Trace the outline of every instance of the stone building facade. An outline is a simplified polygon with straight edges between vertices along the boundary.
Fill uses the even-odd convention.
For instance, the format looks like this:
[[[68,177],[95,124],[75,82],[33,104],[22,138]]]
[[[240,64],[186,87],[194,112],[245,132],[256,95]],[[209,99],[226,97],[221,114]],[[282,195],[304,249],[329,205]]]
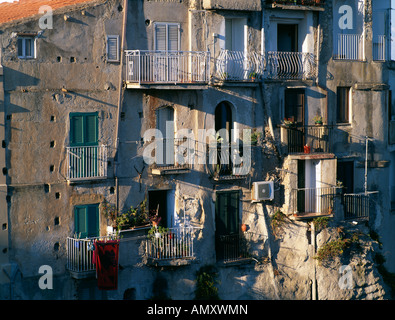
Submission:
[[[0,99],[2,116],[0,157],[2,165],[0,232],[0,296],[4,299],[146,299],[154,298],[194,299],[196,286],[196,272],[207,265],[217,269],[219,296],[224,299],[388,299],[389,290],[373,262],[374,252],[384,252],[386,269],[395,272],[393,232],[395,189],[393,118],[394,54],[391,39],[395,34],[390,26],[394,6],[393,1],[380,1],[381,7],[369,0],[325,1],[121,0],[97,1],[75,3],[57,8],[43,21],[43,13],[3,22],[0,28]],[[105,204],[116,208],[119,215],[141,205],[147,213],[157,212],[164,228],[160,241],[150,235],[150,226],[120,230],[118,290],[98,291],[89,246],[98,237],[105,238],[114,231],[113,221],[106,215]],[[319,246],[336,237],[338,226],[363,232],[364,251],[347,261],[335,261],[335,268],[325,268],[317,263],[316,254]],[[339,266],[351,265],[355,281],[354,287],[345,289],[339,286]],[[49,265],[53,273],[53,289],[39,289],[40,268]],[[312,219],[328,216],[333,229],[320,231],[313,228]],[[286,222],[279,233],[272,222],[283,212]],[[379,235],[380,243],[366,236],[373,231]],[[52,28],[44,28],[51,20]]]

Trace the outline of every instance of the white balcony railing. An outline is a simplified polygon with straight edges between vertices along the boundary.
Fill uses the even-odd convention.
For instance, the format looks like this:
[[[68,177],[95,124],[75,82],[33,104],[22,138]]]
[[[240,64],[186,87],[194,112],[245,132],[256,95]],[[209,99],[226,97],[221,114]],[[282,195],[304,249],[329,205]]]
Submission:
[[[79,180],[88,179],[103,178],[107,176],[107,146],[103,145],[99,146],[68,147],[67,148],[67,180]]]
[[[315,55],[311,53],[295,52],[267,52],[267,78],[272,79],[298,79],[303,80],[312,79],[316,77],[317,67]]]
[[[264,57],[259,53],[255,52],[233,51],[225,50],[221,50],[216,60],[216,75],[218,79],[222,80],[237,81],[241,81],[248,80],[253,81],[261,77],[264,71]]]
[[[345,60],[363,60],[363,39],[362,35],[358,34],[338,34],[337,41],[334,41],[334,59]]]
[[[100,239],[103,240],[107,240],[114,239],[114,236],[106,236],[104,237],[93,237],[81,239],[73,237],[67,237],[66,246],[67,254],[67,258],[66,269],[74,274],[75,277],[79,278],[83,278],[84,274],[87,275],[95,271],[96,269],[93,259],[94,245],[95,242]]]
[[[131,83],[143,84],[158,83],[203,83],[209,81],[209,65],[210,57],[209,52],[187,51],[156,51],[134,50],[125,50],[126,60],[126,82]]]
[[[168,228],[165,232],[157,233],[148,236],[146,243],[146,253],[148,258],[160,260],[185,259],[192,258],[194,257],[194,232],[198,228],[190,227],[177,227],[175,228]]]
[[[386,36],[384,35],[376,35],[378,36],[374,37],[373,46],[373,60],[378,61],[386,61],[387,59],[386,49],[387,51],[386,43]]]

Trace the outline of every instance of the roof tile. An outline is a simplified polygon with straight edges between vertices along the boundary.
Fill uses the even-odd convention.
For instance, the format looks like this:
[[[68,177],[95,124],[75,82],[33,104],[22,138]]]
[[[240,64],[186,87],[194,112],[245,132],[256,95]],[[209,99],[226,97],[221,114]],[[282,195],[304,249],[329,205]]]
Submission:
[[[53,11],[62,8],[78,4],[92,2],[92,0],[22,0],[18,1],[15,1],[11,3],[8,2],[0,3],[0,24],[1,24],[30,17],[39,14],[39,8],[42,6],[47,5],[51,7]]]

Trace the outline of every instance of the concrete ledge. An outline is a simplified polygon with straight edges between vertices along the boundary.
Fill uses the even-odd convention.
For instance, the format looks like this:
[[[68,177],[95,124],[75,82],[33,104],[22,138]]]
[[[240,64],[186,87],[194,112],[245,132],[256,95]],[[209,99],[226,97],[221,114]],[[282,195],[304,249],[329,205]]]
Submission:
[[[227,10],[250,11],[261,11],[261,1],[259,0],[249,0],[245,1],[235,0],[203,0],[203,8],[207,10]]]
[[[173,259],[166,260],[150,258],[147,258],[147,260],[146,264],[150,266],[159,267],[179,267],[191,265],[195,260],[195,258]]]

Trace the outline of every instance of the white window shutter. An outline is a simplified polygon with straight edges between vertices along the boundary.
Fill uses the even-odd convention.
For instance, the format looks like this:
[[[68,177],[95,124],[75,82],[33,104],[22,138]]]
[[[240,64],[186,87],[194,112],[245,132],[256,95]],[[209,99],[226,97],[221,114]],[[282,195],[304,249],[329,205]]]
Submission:
[[[108,36],[107,39],[107,61],[114,62],[118,62],[119,60],[119,36]]]
[[[180,25],[173,23],[157,23],[155,26],[155,50],[162,51],[178,51],[180,47],[179,43],[180,41]]]
[[[179,49],[179,25],[175,24],[170,24],[172,25],[168,25],[168,50],[171,51],[178,51]]]
[[[166,28],[166,24],[156,24],[155,27],[155,50],[161,51],[165,51],[167,50],[166,41],[167,43]]]

